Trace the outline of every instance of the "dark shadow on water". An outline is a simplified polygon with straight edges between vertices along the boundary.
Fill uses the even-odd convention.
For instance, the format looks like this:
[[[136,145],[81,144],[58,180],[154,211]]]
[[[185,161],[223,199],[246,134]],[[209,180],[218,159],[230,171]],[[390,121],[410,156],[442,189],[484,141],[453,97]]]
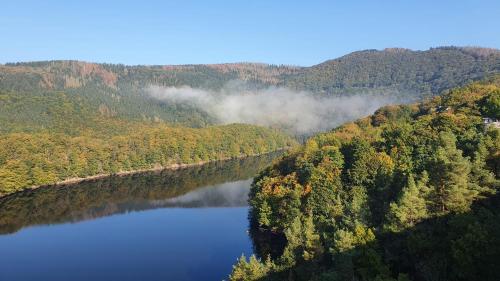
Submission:
[[[252,243],[253,251],[258,259],[265,260],[269,257],[273,260],[277,259],[282,255],[287,243],[286,236],[282,233],[274,232],[266,228],[259,227],[258,223],[253,212],[251,208],[250,208],[248,216],[249,226],[249,233]]]

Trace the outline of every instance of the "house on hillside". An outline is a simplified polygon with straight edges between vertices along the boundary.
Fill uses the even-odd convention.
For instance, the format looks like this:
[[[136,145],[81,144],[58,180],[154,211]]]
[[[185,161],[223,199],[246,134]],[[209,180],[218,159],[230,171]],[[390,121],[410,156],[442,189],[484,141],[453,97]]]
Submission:
[[[444,106],[437,106],[435,109],[435,111],[439,113],[448,112],[450,109],[450,107]]]
[[[496,119],[487,117],[486,117],[484,118],[483,119],[483,123],[485,130],[486,130],[491,127],[495,128],[500,129],[500,121]]]

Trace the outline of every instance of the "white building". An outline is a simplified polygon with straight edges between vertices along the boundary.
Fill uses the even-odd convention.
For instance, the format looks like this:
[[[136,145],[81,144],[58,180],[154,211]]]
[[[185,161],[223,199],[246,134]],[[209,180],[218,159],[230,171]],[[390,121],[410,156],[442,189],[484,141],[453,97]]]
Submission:
[[[485,117],[487,118],[483,118],[483,122],[485,129],[485,130],[491,127],[495,128],[500,129],[500,121],[496,119]]]

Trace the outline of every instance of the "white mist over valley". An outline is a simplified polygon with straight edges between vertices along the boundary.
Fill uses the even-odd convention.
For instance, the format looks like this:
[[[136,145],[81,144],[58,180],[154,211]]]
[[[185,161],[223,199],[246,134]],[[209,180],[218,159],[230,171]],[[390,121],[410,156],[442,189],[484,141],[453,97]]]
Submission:
[[[248,89],[230,84],[217,91],[195,88],[187,86],[175,87],[149,86],[146,92],[152,97],[164,102],[178,104],[188,104],[205,112],[222,124],[243,123],[282,128],[294,134],[307,135],[317,132],[331,129],[341,124],[370,114],[382,106],[402,101],[401,96],[397,92],[385,93],[368,93],[338,96],[319,96],[306,91],[296,91],[281,87],[271,87],[263,89]]]

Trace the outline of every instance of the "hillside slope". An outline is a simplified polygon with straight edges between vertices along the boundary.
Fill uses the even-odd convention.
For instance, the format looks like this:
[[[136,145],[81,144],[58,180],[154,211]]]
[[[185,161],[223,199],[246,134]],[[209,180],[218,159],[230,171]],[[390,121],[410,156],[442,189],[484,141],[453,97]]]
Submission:
[[[128,133],[108,134],[94,134],[91,128],[75,136],[57,132],[13,133],[0,135],[0,197],[35,186],[48,185],[69,179],[82,178],[98,175],[166,168],[183,164],[198,164],[209,161],[222,160],[271,152],[289,147],[295,144],[294,140],[278,131],[256,126],[240,124],[202,128],[175,128],[160,124],[150,126],[139,123],[124,123],[128,128]]]
[[[479,48],[441,47],[423,51],[415,51],[399,48],[385,49],[381,51],[373,50],[360,51],[307,68],[301,69],[295,73],[284,76],[285,84],[290,87],[328,94],[337,93],[368,91],[376,89],[391,89],[418,95],[436,95],[444,90],[463,85],[500,71],[500,50]]]
[[[342,57],[309,67],[281,66],[251,63],[218,64],[210,65],[148,66],[132,66],[90,63],[75,61],[54,61],[23,63],[0,65],[0,91],[26,94],[31,95],[35,94],[61,92],[76,96],[91,107],[95,114],[112,114],[128,120],[153,121],[161,121],[195,127],[201,127],[217,122],[200,109],[184,104],[176,104],[158,101],[147,94],[146,89],[151,85],[170,87],[188,86],[195,88],[218,90],[238,81],[246,87],[255,88],[265,88],[270,86],[285,87],[295,90],[303,90],[322,95],[345,95],[357,93],[393,93],[417,98],[429,95],[435,95],[444,90],[486,77],[491,74],[500,72],[500,51],[495,49],[447,47],[442,47],[423,51],[413,51],[405,49],[387,49],[380,51],[371,50],[355,52]],[[27,111],[18,111],[17,116],[24,116]]]
[[[305,145],[262,172],[253,183],[250,198],[252,220],[256,227],[282,235],[287,245],[273,261],[260,262],[253,257],[248,263],[243,257],[233,269],[231,280],[499,280],[500,253],[500,198],[497,194],[500,187],[500,123],[492,123],[496,119],[500,119],[500,75],[489,80],[471,84],[418,104],[383,107],[369,117],[342,126],[328,133],[320,134],[307,141]],[[258,253],[265,260],[272,244],[256,247],[268,251]]]

